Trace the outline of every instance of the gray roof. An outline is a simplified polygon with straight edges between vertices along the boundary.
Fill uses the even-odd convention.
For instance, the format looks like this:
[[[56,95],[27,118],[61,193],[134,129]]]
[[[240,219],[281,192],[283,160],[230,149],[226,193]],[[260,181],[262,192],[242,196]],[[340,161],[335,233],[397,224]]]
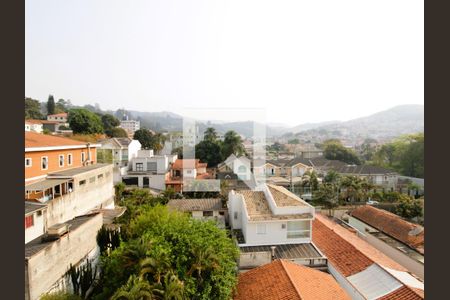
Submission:
[[[168,207],[176,209],[180,211],[184,211],[188,212],[193,211],[208,211],[227,210],[223,206],[221,198],[207,198],[205,199],[173,199],[169,201],[167,205]]]
[[[245,253],[258,252],[271,252],[271,246],[277,247],[275,249],[275,259],[295,259],[302,258],[306,259],[311,258],[324,258],[315,247],[310,243],[303,243],[301,244],[287,244],[275,245],[253,246],[246,246],[240,247],[240,251]]]
[[[51,241],[42,241],[42,236],[39,236],[25,245],[25,258],[29,258],[41,251],[50,246],[54,243],[59,241],[59,239]],[[96,216],[99,213],[90,214],[77,217],[69,221],[65,222],[65,223],[70,225],[69,232],[75,230]],[[65,235],[61,236],[64,237]]]
[[[68,179],[46,179],[39,181],[25,186],[25,190],[28,191],[40,191],[48,189],[61,184],[68,181]]]
[[[123,147],[129,147],[127,146],[131,143],[132,139],[128,138],[114,138],[117,142],[118,143]]]
[[[49,179],[51,176],[60,177],[69,177],[69,178],[83,173],[102,168],[107,166],[111,166],[111,164],[107,164],[97,163],[98,164],[94,164],[76,168],[69,169],[57,172],[49,173],[48,175]]]
[[[41,210],[46,208],[48,206],[45,204],[37,203],[33,202],[25,201],[25,215],[29,214],[33,212]]]
[[[335,169],[336,172],[344,174],[369,175],[372,174],[392,174],[396,172],[394,171],[377,166],[363,165],[354,165],[352,166],[344,166]]]

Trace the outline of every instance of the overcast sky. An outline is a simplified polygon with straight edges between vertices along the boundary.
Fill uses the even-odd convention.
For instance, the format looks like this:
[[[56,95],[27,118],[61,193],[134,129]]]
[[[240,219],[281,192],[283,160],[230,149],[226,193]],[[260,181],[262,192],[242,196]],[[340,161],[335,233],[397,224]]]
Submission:
[[[26,96],[45,101],[50,93],[57,98],[70,99],[76,105],[99,103],[102,109],[126,108],[132,110],[186,112],[185,108],[202,108],[198,110],[189,109],[190,116],[205,119],[247,119],[247,115],[233,113],[239,107],[265,109],[268,122],[295,125],[302,123],[332,120],[345,120],[366,115],[402,104],[423,104],[424,59],[423,0],[391,0],[365,1],[357,0],[289,1],[207,0],[203,1],[137,0],[130,1],[96,0],[71,1],[51,0],[26,0]],[[204,108],[212,108],[206,117]],[[222,111],[217,107],[230,108]]]

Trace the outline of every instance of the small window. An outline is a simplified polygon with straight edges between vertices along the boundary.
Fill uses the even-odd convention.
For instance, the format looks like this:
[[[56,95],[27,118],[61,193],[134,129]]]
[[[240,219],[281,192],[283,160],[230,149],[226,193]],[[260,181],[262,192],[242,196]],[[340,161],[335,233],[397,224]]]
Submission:
[[[257,224],[257,234],[266,234],[266,224]]]
[[[282,224],[281,228],[282,226],[282,229],[286,229],[286,224]]]
[[[81,155],[81,159],[82,163],[85,162],[85,152],[82,152]]]
[[[32,165],[32,159],[30,158],[25,158],[25,167],[31,167]]]
[[[224,211],[220,211],[219,214],[219,215],[224,216],[225,212]]]
[[[95,181],[95,176],[94,176],[90,178],[89,179],[89,183],[94,183]]]
[[[36,216],[41,216],[42,215],[42,211],[40,210],[39,211],[38,210],[36,214],[38,215]]]
[[[136,165],[136,171],[143,171],[143,163],[136,163],[135,167]]]
[[[237,220],[238,218],[238,212],[234,212],[234,219]]]
[[[79,182],[79,186],[85,185],[86,184],[86,180],[82,180]]]
[[[72,154],[68,154],[67,157],[67,162],[69,166],[72,165]]]
[[[64,155],[59,155],[59,167],[63,167],[64,165]]]
[[[32,215],[28,215],[30,216],[26,216],[25,219],[25,227],[26,229],[32,227],[34,224],[34,216]]]
[[[41,157],[41,169],[43,170],[47,170],[48,168],[48,158],[46,155],[45,157]]]
[[[97,176],[98,178],[99,179],[103,178],[103,174],[100,174]]]
[[[203,211],[203,217],[208,217],[213,216],[213,211]]]

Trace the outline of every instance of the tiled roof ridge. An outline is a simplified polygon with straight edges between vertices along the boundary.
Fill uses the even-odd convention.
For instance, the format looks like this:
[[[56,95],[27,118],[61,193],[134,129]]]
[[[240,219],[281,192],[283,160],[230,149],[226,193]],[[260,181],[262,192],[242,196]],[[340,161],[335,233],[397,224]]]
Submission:
[[[300,290],[295,283],[292,277],[285,264],[288,263],[288,262],[282,259],[279,259],[279,260],[284,271],[288,277],[291,284],[293,286],[297,293],[300,299],[303,299],[302,294],[300,291]]]

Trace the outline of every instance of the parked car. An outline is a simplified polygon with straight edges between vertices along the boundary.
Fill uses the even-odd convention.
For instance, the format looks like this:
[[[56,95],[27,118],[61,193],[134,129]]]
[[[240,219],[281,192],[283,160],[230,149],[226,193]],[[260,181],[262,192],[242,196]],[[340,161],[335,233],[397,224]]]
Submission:
[[[367,202],[368,205],[375,205],[379,204],[379,202],[374,200],[370,200],[370,198]]]

